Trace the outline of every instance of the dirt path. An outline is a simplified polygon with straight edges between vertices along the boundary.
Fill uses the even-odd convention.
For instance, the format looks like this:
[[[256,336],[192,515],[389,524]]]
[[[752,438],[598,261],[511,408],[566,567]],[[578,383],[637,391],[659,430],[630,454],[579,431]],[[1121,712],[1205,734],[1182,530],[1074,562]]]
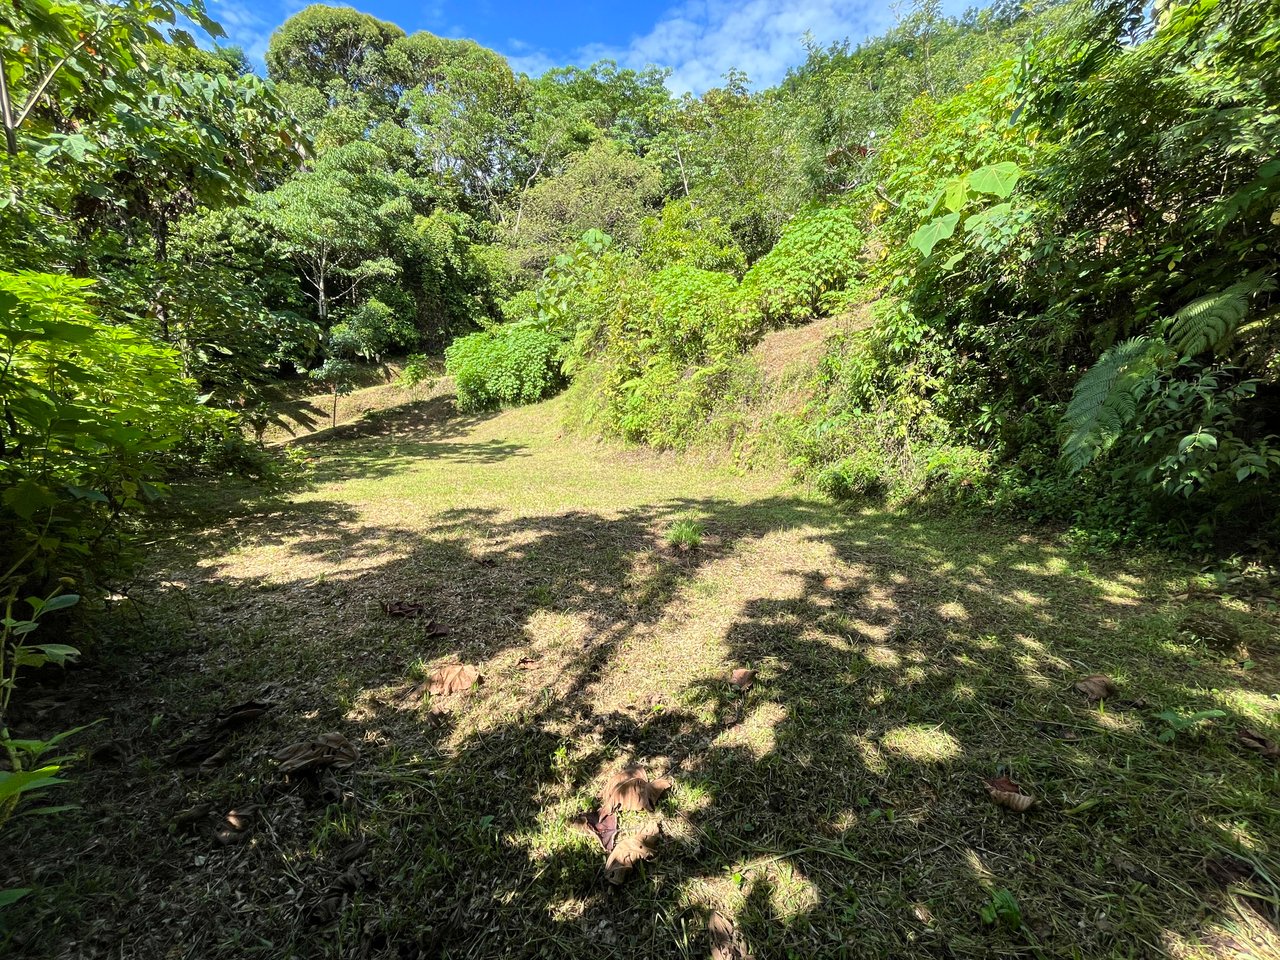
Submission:
[[[1051,540],[982,523],[835,510],[775,476],[737,474],[563,435],[558,402],[486,417],[456,417],[438,400],[311,444],[313,482],[272,500],[220,500],[223,519],[162,543],[132,598],[96,620],[97,661],[27,711],[31,726],[105,716],[86,741],[100,750],[73,774],[81,811],[27,826],[0,877],[43,889],[13,916],[10,949],[29,957],[708,957],[711,911],[731,920],[756,957],[1229,956],[1277,949],[1277,769],[1235,744],[1236,724],[1278,734],[1275,623],[1212,596],[1172,601],[1185,587],[1154,570],[1111,568]],[[622,838],[662,825],[655,856],[616,887],[605,882],[601,843],[571,827],[575,814],[595,807],[610,775],[630,763],[675,783],[653,811],[622,814]],[[284,779],[271,755],[279,747],[334,730],[360,750],[351,767]],[[477,665],[484,680],[469,695],[429,696],[418,683],[455,661]],[[1038,801],[1025,815],[995,806],[983,779],[1009,775]],[[1071,688],[1077,678],[1109,673],[1121,691],[1100,709]],[[702,545],[683,553],[665,544],[670,525],[685,518],[702,526]],[[210,719],[255,698],[272,708],[210,728]],[[203,769],[183,769],[173,750],[185,746],[215,756]],[[384,603],[421,604],[422,617],[388,617]],[[735,667],[757,671],[745,693],[726,681]],[[1223,711],[1180,725],[1156,714]]]

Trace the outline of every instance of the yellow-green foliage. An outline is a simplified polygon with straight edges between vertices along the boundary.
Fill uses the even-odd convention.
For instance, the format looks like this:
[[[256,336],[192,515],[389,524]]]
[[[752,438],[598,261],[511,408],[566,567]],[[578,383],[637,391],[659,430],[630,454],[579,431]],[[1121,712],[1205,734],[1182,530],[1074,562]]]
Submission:
[[[747,271],[742,283],[744,304],[759,313],[765,325],[771,327],[807,322],[820,314],[823,294],[843,289],[858,275],[864,239],[855,210],[845,207],[830,207],[803,214],[788,224],[776,245]]]

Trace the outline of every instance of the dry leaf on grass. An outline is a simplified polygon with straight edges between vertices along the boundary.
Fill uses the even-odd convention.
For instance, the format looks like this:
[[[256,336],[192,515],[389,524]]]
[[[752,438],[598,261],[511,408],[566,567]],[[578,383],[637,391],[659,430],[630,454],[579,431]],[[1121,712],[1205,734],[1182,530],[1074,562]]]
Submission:
[[[458,693],[468,693],[473,686],[481,680],[481,675],[476,667],[464,664],[454,664],[442,667],[431,675],[428,688],[431,695],[436,696],[446,696]]]
[[[1240,745],[1252,751],[1256,752],[1265,759],[1280,760],[1280,746],[1250,729],[1242,727],[1237,729],[1237,740]]]
[[[521,669],[528,669],[537,664],[538,660],[532,657],[523,657],[517,662],[517,667]]]
[[[1118,691],[1116,684],[1107,675],[1097,674],[1083,678],[1074,685],[1076,691],[1084,695],[1092,702],[1103,700],[1114,696]]]
[[[213,808],[212,803],[201,803],[192,807],[179,811],[171,818],[170,823],[171,828],[176,829],[191,827],[208,817]]]
[[[640,833],[628,836],[619,841],[607,859],[605,865],[605,876],[609,883],[617,885],[627,881],[637,864],[651,859],[656,855],[658,842],[661,836],[661,826],[657,824],[649,824]]]
[[[222,845],[233,845],[245,841],[250,835],[250,829],[253,815],[259,807],[251,804],[229,812],[224,819],[213,831],[213,838]]]
[[[251,700],[235,706],[217,716],[215,723],[215,730],[232,730],[237,729],[259,718],[273,708],[274,704],[268,701],[261,701]]]
[[[649,781],[643,768],[633,765],[624,768],[612,776],[606,784],[602,793],[602,811],[614,811],[620,809],[626,811],[652,812],[656,804],[672,785],[671,781],[663,779]]]
[[[733,687],[745,692],[753,687],[756,675],[756,670],[745,668],[739,668],[732,671],[730,682]]]
[[[426,612],[426,607],[424,603],[401,600],[383,602],[384,611],[390,616],[397,617],[411,617],[420,615]]]
[[[345,769],[353,765],[359,757],[359,751],[352,743],[339,733],[331,732],[311,740],[299,742],[286,747],[276,753],[274,757],[279,763],[279,771],[285,775],[316,770],[323,768]]]
[[[597,811],[589,811],[580,814],[573,818],[571,825],[574,829],[596,838],[606,852],[611,852],[615,847],[618,830],[617,816],[612,813],[604,813]]]
[[[734,924],[718,912],[713,912],[708,925],[708,935],[711,942],[711,960],[753,960],[744,940],[737,931]]]
[[[1018,784],[1007,777],[1002,776],[985,781],[986,788],[992,799],[996,804],[1019,813],[1026,812],[1034,805],[1035,799],[1024,792]]]

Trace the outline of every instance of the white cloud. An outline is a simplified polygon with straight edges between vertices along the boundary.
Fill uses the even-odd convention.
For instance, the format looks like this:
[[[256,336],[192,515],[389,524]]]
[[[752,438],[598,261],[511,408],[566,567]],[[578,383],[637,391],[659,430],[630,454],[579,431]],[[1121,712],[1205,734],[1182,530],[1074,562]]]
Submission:
[[[652,64],[673,70],[667,85],[676,93],[691,91],[698,93],[718,84],[729,69],[744,70],[755,87],[769,86],[781,80],[789,67],[799,64],[804,58],[803,37],[809,32],[820,45],[847,39],[855,41],[882,33],[894,23],[896,4],[883,0],[748,0],[739,3],[727,0],[689,0],[668,10],[647,34],[633,38],[624,46],[594,44],[583,47],[570,59],[582,65],[606,58],[636,69]],[[555,59],[525,48],[508,58],[514,67],[532,73]],[[944,0],[943,7],[947,13],[958,13],[971,3],[967,0]]]
[[[240,46],[250,61],[257,65],[262,65],[270,36],[278,19],[274,6],[268,7],[271,19],[263,15],[264,5],[253,6],[240,0],[213,0],[209,5],[209,15],[225,29],[226,36],[218,41],[222,45]]]

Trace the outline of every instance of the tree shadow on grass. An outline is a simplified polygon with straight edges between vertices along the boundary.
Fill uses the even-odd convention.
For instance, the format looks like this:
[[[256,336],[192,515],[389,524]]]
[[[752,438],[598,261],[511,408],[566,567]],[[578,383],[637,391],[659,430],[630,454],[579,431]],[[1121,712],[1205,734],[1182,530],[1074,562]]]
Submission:
[[[122,636],[119,668],[136,686],[102,733],[137,739],[139,763],[80,775],[87,811],[79,839],[104,878],[139,878],[133,897],[106,892],[84,909],[79,928],[141,956],[707,956],[704,929],[711,909],[732,915],[757,956],[1140,956],[1239,945],[1264,952],[1275,925],[1275,772],[1231,745],[1231,728],[1277,694],[1274,641],[1254,645],[1262,670],[1240,671],[1178,641],[1175,614],[1140,597],[1159,585],[1069,570],[1059,549],[982,524],[871,513],[849,516],[800,497],[773,496],[743,503],[716,498],[674,499],[605,515],[582,511],[519,518],[476,508],[446,512],[422,535],[365,522],[341,505],[313,499],[177,548],[192,616],[177,608],[153,642]],[[617,889],[603,882],[601,849],[567,827],[572,814],[591,805],[607,773],[632,760],[677,782],[658,812],[667,834],[656,859]],[[224,772],[194,781],[175,778],[135,701],[162,702],[180,729],[268,684],[280,705],[263,724],[242,734]],[[337,778],[351,800],[281,790],[267,754],[271,748],[333,728],[361,745],[361,763]],[[205,796],[225,807],[262,799],[254,843],[224,850],[139,814],[148,804],[177,809]],[[485,682],[466,699],[409,697],[415,679],[453,658],[481,664]],[[982,778],[1009,774],[1040,801],[1024,816],[994,806]],[[1074,678],[1097,671],[1115,675],[1129,704],[1091,705],[1070,688]],[[665,526],[688,515],[703,520],[707,546],[681,555],[662,543]],[[1164,709],[1226,712],[1162,742]],[[341,851],[362,837],[369,876],[347,882]],[[391,598],[424,603],[427,618],[391,621],[380,609]],[[186,649],[179,669],[134,669],[175,646]],[[756,684],[744,693],[725,681],[733,666],[754,667]],[[254,567],[224,557],[238,543],[274,560]],[[1019,914],[988,912],[999,890],[1011,892]],[[99,831],[130,851],[95,855]],[[26,836],[22,853],[39,862],[41,831]],[[39,903],[28,908],[28,929],[50,915]],[[424,629],[428,616],[451,631],[443,637]],[[74,869],[51,861],[51,883]],[[624,833],[646,818],[626,815]]]

